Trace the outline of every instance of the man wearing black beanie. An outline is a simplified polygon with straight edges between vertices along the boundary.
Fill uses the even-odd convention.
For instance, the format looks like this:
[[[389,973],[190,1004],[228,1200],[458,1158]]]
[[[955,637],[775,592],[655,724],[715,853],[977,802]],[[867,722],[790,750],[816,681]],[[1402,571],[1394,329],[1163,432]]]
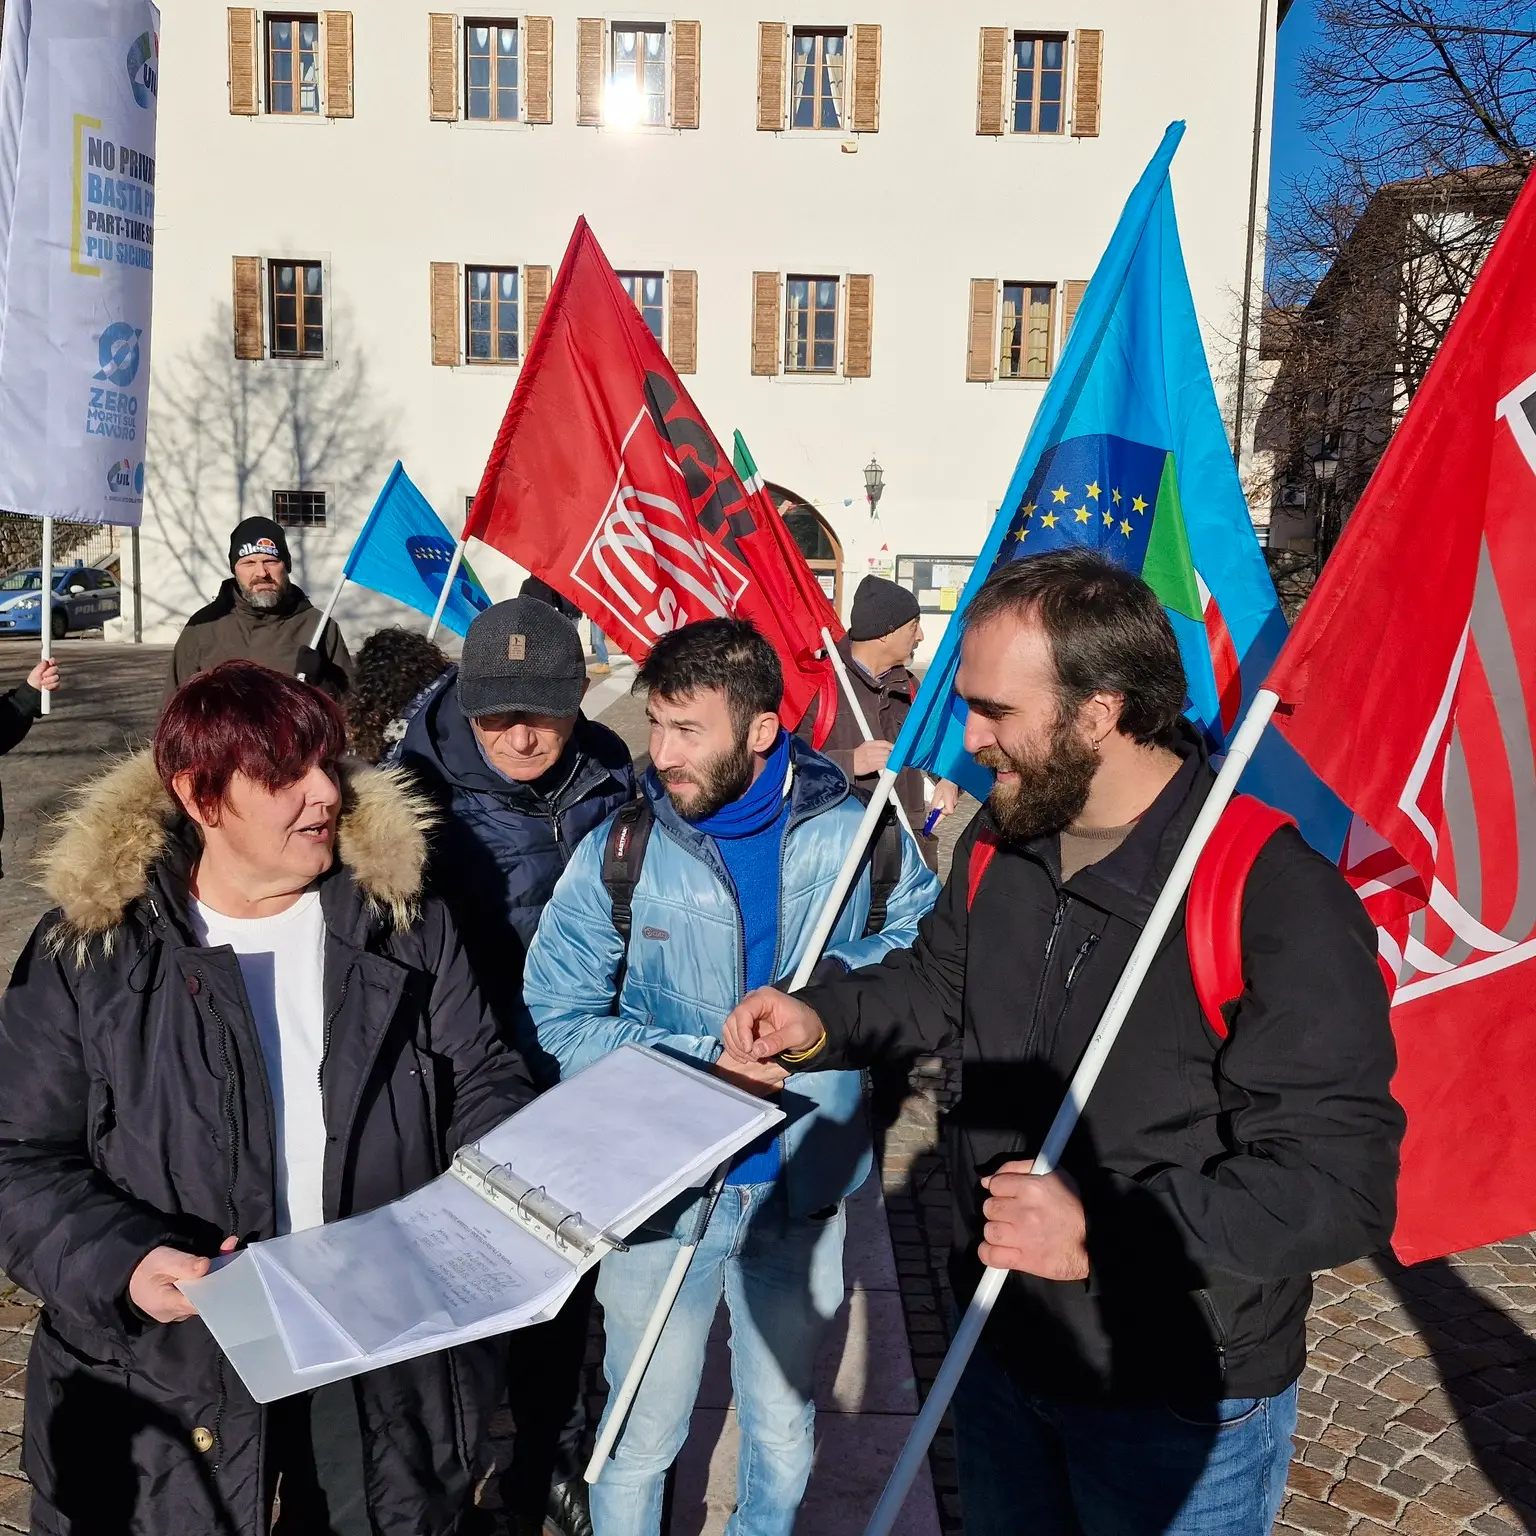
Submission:
[[[318,648],[310,649],[319,614],[304,592],[290,581],[291,558],[283,528],[270,518],[256,516],[240,521],[231,534],[229,553],[231,577],[223,582],[215,599],[190,617],[175,646],[166,692],[167,700],[190,676],[231,659],[250,659],[289,675],[301,675],[336,698],[346,691],[353,666],[338,625],[328,622]]]
[[[918,600],[912,592],[893,582],[869,574],[861,581],[854,598],[847,635],[838,647],[851,686],[874,738],[866,740],[850,701],[842,696],[831,731],[821,749],[853,783],[872,789],[915,698],[918,681],[907,665],[923,638]],[[926,816],[924,777],[920,770],[908,767],[898,774],[895,791],[930,869],[937,870],[938,838],[921,835]],[[954,809],[959,793],[955,785],[941,780],[933,802],[945,815]],[[819,706],[814,703],[796,733],[811,742]]]

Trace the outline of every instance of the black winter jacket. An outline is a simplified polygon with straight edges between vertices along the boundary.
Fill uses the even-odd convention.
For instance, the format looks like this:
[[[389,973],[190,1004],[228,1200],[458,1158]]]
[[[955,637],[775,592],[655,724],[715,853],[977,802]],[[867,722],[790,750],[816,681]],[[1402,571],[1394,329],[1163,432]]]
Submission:
[[[634,795],[634,775],[628,748],[613,731],[580,715],[561,761],[537,784],[515,784],[488,766],[458,701],[455,667],[443,676],[412,715],[403,738],[388,760],[402,764],[443,814],[433,834],[427,883],[448,903],[483,990],[507,1037],[515,1041],[544,1086],[559,1080],[556,1064],[541,1051],[520,997],[526,953],[554,887],[581,841]]]
[[[1081,1284],[1010,1274],[982,1339],[1024,1389],[1067,1398],[1162,1404],[1277,1394],[1301,1372],[1312,1273],[1383,1248],[1392,1232],[1402,1113],[1388,1091],[1396,1060],[1371,922],[1338,871],[1287,828],[1268,843],[1249,877],[1242,911],[1246,989],[1224,1044],[1203,1018],[1190,973],[1182,911],[1160,949],[1061,1163],[1085,1203],[1091,1276]],[[1119,850],[1061,883],[1056,837],[998,850],[967,911],[968,852],[989,815],[984,809],[960,840],[947,886],[911,950],[802,995],[820,1014],[830,1036],[816,1069],[866,1065],[891,1052],[931,1049],[963,1031],[962,1097],[948,1128],[956,1216],[952,1274],[957,1296],[967,1300],[980,1276],[980,1178],[1008,1159],[1033,1157],[1212,781],[1202,747],[1182,741],[1183,766]]]
[[[126,1303],[128,1280],[141,1257],[161,1243],[210,1256],[230,1232],[247,1242],[275,1235],[274,1120],[266,1069],[234,952],[198,945],[187,924],[187,848],[147,753],[110,771],[82,795],[48,867],[48,891],[60,905],[34,931],[0,1007],[0,1266],[45,1302],[29,1358],[23,1466],[35,1486],[31,1529],[40,1536],[254,1535],[268,1529],[263,1490],[267,1421],[198,1319],[170,1326],[151,1323]],[[388,774],[364,768],[348,775],[337,866],[322,882],[328,1044],[321,1079],[329,1142],[323,1178],[327,1220],[371,1208],[418,1187],[442,1170],[458,1145],[490,1129],[532,1096],[523,1062],[499,1040],[443,906],[418,900],[425,854],[424,807]],[[379,1536],[451,1532],[472,1492],[475,1457],[497,1395],[502,1344],[494,1339],[355,1377],[370,1513]]]
[[[0,697],[0,754],[7,753],[24,739],[41,712],[42,694],[29,684],[24,683]],[[3,836],[4,824],[3,803],[0,803],[0,836]]]

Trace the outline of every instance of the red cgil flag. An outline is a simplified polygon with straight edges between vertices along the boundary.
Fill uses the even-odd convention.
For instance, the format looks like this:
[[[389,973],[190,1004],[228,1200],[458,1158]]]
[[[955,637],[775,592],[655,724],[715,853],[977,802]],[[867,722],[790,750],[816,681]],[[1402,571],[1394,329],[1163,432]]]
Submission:
[[[1394,1249],[1410,1263],[1536,1229],[1536,750],[1532,712],[1536,707],[1536,181],[1522,193],[1266,683],[1282,700],[1276,726],[1356,816],[1341,865],[1378,925],[1383,966],[1394,980],[1392,1019],[1400,1060],[1393,1091],[1408,1112]]]
[[[752,499],[608,262],[584,218],[578,220],[471,508],[465,534],[494,546],[576,604],[629,656],[642,661],[658,637],[689,622],[727,615],[749,620],[766,636],[780,657],[786,679],[782,713],[787,725],[798,724],[829,671],[815,619],[802,603],[774,533],[761,527]]]

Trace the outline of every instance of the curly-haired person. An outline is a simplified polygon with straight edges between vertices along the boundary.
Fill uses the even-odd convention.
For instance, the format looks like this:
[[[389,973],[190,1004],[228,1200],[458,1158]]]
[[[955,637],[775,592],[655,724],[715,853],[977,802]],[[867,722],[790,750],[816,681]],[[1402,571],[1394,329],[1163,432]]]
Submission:
[[[451,665],[450,659],[437,645],[418,633],[397,625],[377,630],[366,638],[356,658],[353,684],[344,701],[350,751],[377,764],[403,736],[412,705]]]

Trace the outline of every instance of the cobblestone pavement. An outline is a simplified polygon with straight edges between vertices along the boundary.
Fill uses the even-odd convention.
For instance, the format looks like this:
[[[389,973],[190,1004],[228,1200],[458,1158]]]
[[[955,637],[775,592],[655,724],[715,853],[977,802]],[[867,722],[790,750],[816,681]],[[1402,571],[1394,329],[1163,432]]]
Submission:
[[[1371,1536],[1388,1530],[1418,1536],[1496,1536],[1536,1529],[1536,1241],[1524,1238],[1406,1270],[1389,1260],[1358,1262],[1319,1277],[1289,1491],[1276,1531]],[[24,869],[45,822],[71,784],[91,773],[103,758],[141,740],[155,716],[165,649],[108,646],[86,641],[61,645],[68,689],[57,714],[0,763],[6,793],[5,880],[0,886],[0,960],[9,967],[42,907]],[[919,1391],[927,1392],[945,1351],[952,1308],[944,1262],[950,1231],[948,1174],[936,1149],[942,1114],[954,1101],[953,1060],[937,1056],[918,1062],[908,1094],[885,1134],[882,1174],[891,1233]],[[0,1283],[0,1530],[27,1530],[28,1488],[18,1469],[25,1361],[37,1305],[24,1293]],[[930,1461],[946,1536],[963,1532],[948,1432],[937,1439]],[[627,738],[643,744],[642,712],[616,688],[609,688],[603,717]],[[600,1391],[600,1335],[589,1352],[594,1398]],[[20,646],[13,667],[3,668],[11,649],[0,643],[0,668],[19,679],[26,671]],[[503,1451],[509,1423],[498,1423]]]

